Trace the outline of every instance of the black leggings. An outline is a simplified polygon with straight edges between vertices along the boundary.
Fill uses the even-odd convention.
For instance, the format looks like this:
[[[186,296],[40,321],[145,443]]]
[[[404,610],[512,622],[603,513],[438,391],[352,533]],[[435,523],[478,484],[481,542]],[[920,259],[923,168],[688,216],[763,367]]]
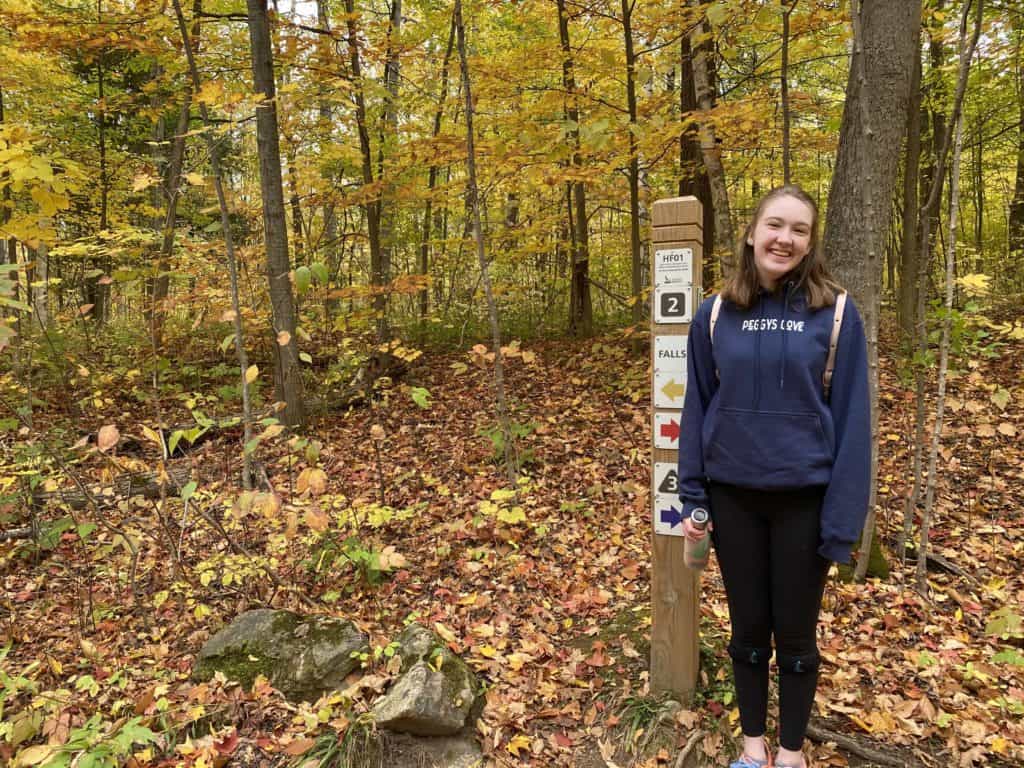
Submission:
[[[735,684],[743,734],[753,737],[765,734],[772,635],[774,639],[779,673],[779,740],[784,749],[801,750],[816,690],[819,660],[816,638],[816,628],[829,562],[817,553],[823,488],[817,487],[787,491],[755,491],[712,482],[709,488],[713,526],[712,537],[726,590],[733,635],[728,649],[733,661]]]

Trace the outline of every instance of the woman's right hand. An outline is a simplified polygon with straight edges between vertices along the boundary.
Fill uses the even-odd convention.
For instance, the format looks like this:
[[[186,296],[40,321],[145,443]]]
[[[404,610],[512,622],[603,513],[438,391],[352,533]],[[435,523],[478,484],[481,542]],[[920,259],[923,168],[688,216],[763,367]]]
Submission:
[[[683,519],[683,529],[685,537],[693,541],[698,541],[702,539],[713,530],[713,523],[709,521],[705,529],[701,529],[693,525],[691,518],[688,517]]]

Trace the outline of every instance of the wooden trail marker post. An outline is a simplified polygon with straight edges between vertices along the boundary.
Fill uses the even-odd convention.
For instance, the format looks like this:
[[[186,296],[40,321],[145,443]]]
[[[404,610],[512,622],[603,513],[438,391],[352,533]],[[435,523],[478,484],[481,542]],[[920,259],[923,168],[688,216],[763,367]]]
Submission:
[[[652,359],[653,439],[651,476],[652,524],[652,622],[650,676],[652,690],[671,692],[684,701],[695,690],[699,668],[699,574],[683,565],[683,539],[678,494],[677,462],[679,441],[692,438],[679,432],[680,418],[686,386],[686,341],[689,325],[702,297],[700,282],[703,244],[702,206],[694,196],[656,200],[652,210]]]

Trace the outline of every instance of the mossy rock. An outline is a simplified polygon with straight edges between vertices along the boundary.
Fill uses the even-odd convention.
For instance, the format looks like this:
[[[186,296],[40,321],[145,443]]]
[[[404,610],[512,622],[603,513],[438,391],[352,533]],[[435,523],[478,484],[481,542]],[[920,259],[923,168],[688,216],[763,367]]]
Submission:
[[[479,697],[479,685],[474,674],[460,657],[454,654],[436,634],[421,626],[412,623],[396,639],[396,654],[401,660],[401,674],[386,695],[377,701],[373,708],[374,718],[381,727],[394,731],[428,736],[451,735],[462,729],[470,719]]]
[[[889,562],[880,542],[877,529],[872,539],[872,543],[866,578],[877,578],[888,581],[890,574]],[[842,564],[838,566],[838,574],[840,579],[845,582],[853,581],[855,564],[848,565]],[[855,557],[860,550],[861,543],[859,539],[852,550]]]
[[[346,677],[360,665],[359,655],[369,653],[368,637],[351,622],[345,619],[314,616],[307,617],[288,611],[258,609],[244,612],[207,642],[198,655],[193,670],[193,678],[198,681],[210,680],[216,672],[249,688],[259,674],[265,677],[291,701],[314,701],[324,693],[341,688]]]

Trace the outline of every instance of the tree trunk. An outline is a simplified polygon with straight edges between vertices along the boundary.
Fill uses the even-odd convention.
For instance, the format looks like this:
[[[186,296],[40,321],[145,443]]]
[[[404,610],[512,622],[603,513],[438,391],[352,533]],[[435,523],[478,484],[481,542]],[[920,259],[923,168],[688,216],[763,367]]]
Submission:
[[[48,247],[46,243],[41,241],[36,251],[34,260],[35,264],[32,282],[36,285],[31,289],[32,293],[33,314],[40,329],[44,329],[49,326],[48,297],[49,262]]]
[[[160,225],[161,245],[157,259],[156,273],[151,282],[149,316],[152,341],[158,353],[163,353],[163,332],[166,313],[165,303],[169,292],[169,277],[170,263],[175,237],[175,227],[177,206],[180,194],[186,136],[189,126],[193,87],[189,84],[184,87],[179,115],[174,135],[170,143],[171,150],[169,159],[161,176],[164,194],[165,214]],[[191,34],[192,40],[197,40],[201,27],[199,23],[194,21]],[[193,12],[197,13],[202,0],[196,0]],[[163,152],[162,139],[160,145],[154,148],[154,152]]]
[[[1009,206],[1008,227],[1009,252],[1017,259],[1024,257],[1024,98],[1018,98],[1019,122],[1016,156],[1016,173],[1013,197]],[[1015,16],[1014,31],[1017,37],[1016,48],[1016,63],[1018,86],[1018,94],[1024,94],[1024,54],[1022,54],[1022,41],[1024,41],[1024,17],[1019,14]]]
[[[427,198],[422,223],[422,234],[419,261],[419,272],[425,278],[429,275],[431,226],[433,222],[433,193],[437,185],[438,166],[433,162],[429,168]],[[454,47],[455,33],[455,20],[453,15],[451,21],[448,40],[441,70],[441,84],[438,95],[437,107],[434,114],[432,137],[435,142],[440,133],[449,84],[449,64]],[[429,307],[429,288],[425,283],[419,295],[419,311],[421,324],[425,324]]]
[[[283,195],[276,96],[268,15],[265,0],[247,0],[247,6],[254,87],[263,98],[256,110],[257,136],[265,243],[274,337],[272,347],[275,351],[275,386],[277,397],[285,403],[282,421],[289,426],[303,425],[305,418],[297,344],[295,307],[291,288],[286,219]]]
[[[302,207],[297,164],[297,140],[295,128],[291,121],[283,119],[279,125],[280,133],[283,140],[283,152],[286,162],[285,170],[282,181],[288,185],[288,197],[287,204],[291,229],[295,268],[306,263],[306,254],[309,246]],[[290,69],[284,66],[284,56],[281,51],[281,35],[271,35],[272,62],[276,60],[281,71],[282,85],[287,86],[290,81]],[[279,13],[278,0],[271,0],[275,14]],[[277,110],[278,114],[287,117],[283,110]],[[300,120],[305,120],[305,115],[300,112]]]
[[[688,129],[680,135],[680,179],[678,190],[679,196],[694,196],[701,202],[703,210],[702,229],[705,243],[715,243],[715,213],[709,180],[702,159],[698,132]],[[680,39],[680,119],[685,120],[698,109],[695,87],[690,40],[689,35],[682,35]],[[702,286],[709,287],[715,284],[715,258],[702,259]]]
[[[864,47],[864,1],[851,8],[851,16],[854,33],[854,53],[851,63],[851,79],[855,76],[852,68],[856,67],[856,78],[862,94],[867,93]],[[868,511],[861,537],[859,555],[854,575],[859,581],[865,577],[870,560],[875,521],[875,497],[874,482],[869,496]],[[866,161],[863,166],[865,174],[861,191],[864,219],[870,227],[875,218],[874,213],[877,201],[873,184],[872,169]],[[872,116],[866,97],[859,100],[859,113],[858,118],[865,149],[874,135]],[[872,372],[869,378],[876,387],[871,400],[877,405],[877,320],[876,316],[876,334],[870,337],[869,362]],[[867,261],[870,266],[878,259],[877,248],[880,241],[880,231],[869,229],[866,250]],[[880,271],[876,269],[869,277],[870,299],[875,303],[876,313],[880,303]],[[877,406],[872,411],[872,466],[871,477],[874,478],[877,470]]]
[[[298,177],[296,165],[296,154],[294,144],[294,136],[286,142],[289,194],[289,206],[291,217],[292,238],[295,244],[295,264],[300,265],[305,262],[306,244],[304,218],[302,212],[298,182]]]
[[[623,30],[625,45],[627,101],[630,128],[629,133],[629,161],[628,166],[630,206],[631,282],[632,316],[634,324],[640,324],[645,314],[642,299],[642,261],[640,228],[639,175],[639,153],[636,133],[637,127],[636,65],[631,17],[636,0],[621,0]]]
[[[17,267],[17,240],[13,237],[3,238],[4,225],[12,218],[14,207],[10,182],[3,185],[3,197],[0,201],[0,264],[10,264],[13,268],[7,271],[5,277],[11,282],[11,299],[18,300],[20,276]],[[23,344],[23,336],[20,310],[12,309],[16,318],[15,329],[14,364],[12,368],[18,381],[22,380],[21,371],[21,356]],[[2,87],[0,90],[0,127],[4,124],[5,118]],[[32,404],[31,390],[28,391],[28,404],[27,417],[31,421],[32,416]],[[3,176],[9,178],[9,172],[5,171]],[[28,279],[25,284],[30,284],[32,280]]]
[[[919,198],[921,147],[921,58],[919,50],[913,61],[907,113],[907,136],[904,169],[903,214],[898,311],[902,343],[908,351],[908,357],[913,355],[914,347],[920,252],[919,247]],[[919,480],[924,428],[924,392],[922,387],[916,394],[915,434],[919,438],[915,441],[911,475]],[[913,486],[905,504],[903,526],[897,538],[897,551],[901,560],[905,557],[906,542],[910,534],[917,502],[918,486]]]
[[[933,14],[930,25],[927,29],[929,36],[929,70],[925,79],[923,99],[930,105],[930,118],[929,145],[921,175],[922,179],[922,190],[931,191],[936,179],[938,200],[928,215],[927,221],[921,218],[919,227],[926,227],[929,234],[929,249],[934,248],[934,239],[938,237],[941,202],[945,180],[945,173],[937,173],[938,156],[944,144],[948,149],[952,146],[948,129],[946,109],[949,97],[947,92],[945,75],[947,51],[942,39],[944,23]],[[944,8],[947,0],[934,0],[934,9],[941,12]],[[930,262],[924,265],[926,269],[931,269]]]
[[[900,267],[898,314],[903,342],[909,350],[913,342],[916,299],[916,285],[918,269],[918,218],[921,147],[921,59],[919,51],[913,58],[907,117],[907,131],[903,196],[903,224]]]
[[[928,279],[931,257],[930,247],[932,240],[930,226],[933,221],[938,219],[945,168],[951,141],[950,133],[943,131],[943,139],[934,157],[934,168],[927,194],[919,212],[920,228],[918,245],[919,257],[916,316],[917,359],[915,369],[915,381],[916,401],[914,453],[911,487],[904,513],[904,542],[909,538],[914,514],[917,508],[922,480],[925,421],[925,400],[924,393],[927,375],[928,332],[926,318]],[[955,122],[959,118],[966,88],[970,62],[980,34],[980,24],[979,20],[966,53],[961,42],[961,58],[957,83],[951,111],[951,121]],[[961,41],[965,38],[967,21],[970,5],[965,3],[961,27]],[[980,18],[982,0],[978,0],[977,12]],[[943,105],[935,107],[936,113]]]
[[[870,550],[876,493],[877,447],[878,339],[882,260],[879,256],[882,234],[888,231],[900,149],[903,137],[913,58],[916,54],[920,14],[920,1],[893,3],[886,0],[863,0],[852,9],[855,33],[855,46],[849,72],[837,160],[829,197],[824,243],[830,266],[859,306],[866,330],[872,413],[872,455],[871,490],[862,548]],[[862,556],[857,568],[866,567],[868,558]]]
[[[589,277],[589,229],[586,208],[586,185],[576,177],[570,185],[568,218],[572,228],[572,271],[570,289],[569,334],[575,337],[589,337],[593,331],[593,316]],[[570,138],[573,144],[572,167],[577,174],[582,168],[580,129],[580,116],[574,70],[575,64],[572,53],[565,0],[557,0],[559,19],[559,30],[563,59],[563,83],[566,93],[566,117],[572,127]]]
[[[386,340],[390,335],[388,315],[388,292],[386,288],[390,283],[392,276],[392,266],[395,243],[394,229],[397,211],[394,179],[387,166],[395,149],[398,133],[398,103],[400,68],[400,38],[402,19],[402,0],[391,0],[387,49],[384,74],[385,100],[378,150],[378,177],[382,183],[379,205],[380,247],[380,285],[386,289],[379,295],[380,303],[377,321],[377,332],[379,340]]]
[[[709,115],[714,105],[714,89],[711,79],[711,66],[706,48],[699,38],[704,22],[694,25],[691,35],[692,64],[695,93],[702,116],[699,125],[700,147],[711,192],[715,217],[714,236],[715,255],[719,261],[722,274],[726,273],[733,261],[733,253],[735,246],[725,172],[715,135],[714,127]],[[700,8],[700,0],[688,0],[690,7]]]
[[[101,50],[97,55],[95,66],[97,79],[97,108],[96,113],[100,169],[99,174],[100,211],[98,227],[101,232],[108,228],[110,181],[107,152],[104,57]],[[86,278],[85,287],[86,304],[91,304],[89,315],[96,323],[101,324],[109,317],[109,286],[99,282],[99,278],[106,265],[99,258],[92,258],[89,263],[92,275]],[[103,25],[103,15],[102,0],[96,0],[97,24]]]
[[[13,246],[10,246],[8,240],[2,236],[2,231],[5,224],[10,220],[13,209],[13,204],[11,201],[11,187],[10,183],[5,183],[3,187],[3,197],[0,203],[0,264],[8,263],[8,252],[13,253]],[[0,86],[0,126],[4,125],[5,119],[3,91],[2,85]],[[3,177],[8,177],[10,172],[4,171]]]
[[[791,4],[783,0],[783,21],[780,82],[781,86],[782,136],[783,172],[784,184],[788,185],[791,181],[790,115],[788,80],[789,72],[789,54],[790,16],[799,0],[792,0]]]
[[[471,88],[471,80],[467,62],[465,30],[463,21],[461,0],[455,0],[454,15],[461,69],[466,115],[467,157],[467,180],[466,201],[471,217],[473,232],[485,295],[487,300],[494,358],[494,377],[499,425],[502,432],[505,464],[509,482],[515,487],[517,469],[505,395],[503,369],[503,358],[497,309],[490,281],[482,231],[475,160],[475,143],[473,123],[474,111]]]
[[[975,124],[975,134],[972,146],[973,173],[972,177],[974,209],[974,260],[967,272],[980,272],[984,253],[984,220],[985,198],[983,163],[984,137],[984,122],[979,118]]]
[[[358,17],[354,5],[354,0],[345,0],[346,10],[346,17],[353,97],[356,107],[356,119],[362,162],[362,172],[364,186],[370,187],[374,182],[372,151],[370,143],[361,70],[361,58],[357,26],[356,22]],[[385,277],[381,240],[380,221],[381,201],[379,197],[364,203],[370,252],[371,284],[378,291],[373,299],[373,307],[378,319],[378,330],[381,329],[386,310],[386,298],[384,293]]]
[[[969,44],[965,46],[971,3],[965,3],[960,28],[960,58],[958,78],[950,116],[950,125],[956,125],[956,148],[952,165],[949,225],[949,238],[946,265],[946,313],[943,323],[938,399],[936,409],[936,419],[929,462],[925,504],[922,516],[917,571],[918,584],[924,587],[935,479],[937,443],[940,437],[945,393],[945,369],[948,365],[948,352],[953,294],[953,269],[955,253],[960,151],[962,140],[962,107],[970,66],[981,33],[984,0],[975,0],[975,28]],[[951,141],[950,132],[946,132],[936,160],[936,174],[928,197],[922,208],[921,215],[924,225],[921,242],[921,264],[918,307],[919,335],[923,348],[927,343],[927,331],[924,320],[924,281],[930,261],[928,224],[937,214],[941,201],[941,182]],[[924,390],[924,371],[919,367],[917,386]],[[919,488],[920,480],[916,475],[914,481],[915,491]]]
[[[323,225],[323,232],[316,248],[324,253],[321,257],[327,266],[329,276],[333,278],[338,272],[341,260],[339,242],[337,213],[334,202],[329,191],[322,207]],[[330,101],[326,98],[327,91],[326,86],[321,83],[318,107],[319,117],[319,134],[318,139],[323,147],[330,143],[333,125],[333,111]],[[319,35],[317,45],[318,65],[324,72],[328,72],[333,62],[333,52],[330,38],[326,35]],[[317,0],[317,15],[319,27],[328,32],[331,27],[328,0]],[[325,301],[325,326],[331,329],[333,313],[339,300],[328,297]],[[324,181],[334,181],[330,177]]]
[[[233,313],[234,341],[240,372],[240,383],[242,400],[243,444],[243,488],[247,490],[251,488],[252,417],[247,373],[249,367],[245,343],[244,329],[240,307],[237,264],[227,200],[224,190],[222,169],[220,163],[220,148],[214,138],[213,127],[205,102],[199,101],[199,110],[206,130],[203,134],[208,149],[220,214],[221,227],[224,238],[229,274],[229,281]],[[198,93],[202,88],[190,37],[179,0],[172,0],[187,61],[193,90]],[[202,0],[195,0],[195,8],[198,17]]]
[[[945,279],[945,313],[942,324],[935,418],[930,446],[925,504],[922,517],[916,574],[919,590],[926,588],[926,571],[936,478],[938,452],[943,424],[953,307],[954,283],[953,267],[956,255],[957,221],[959,198],[959,183],[963,125],[962,114],[955,117],[955,144],[951,169],[948,232]],[[979,10],[983,4],[982,0],[976,0]]]

